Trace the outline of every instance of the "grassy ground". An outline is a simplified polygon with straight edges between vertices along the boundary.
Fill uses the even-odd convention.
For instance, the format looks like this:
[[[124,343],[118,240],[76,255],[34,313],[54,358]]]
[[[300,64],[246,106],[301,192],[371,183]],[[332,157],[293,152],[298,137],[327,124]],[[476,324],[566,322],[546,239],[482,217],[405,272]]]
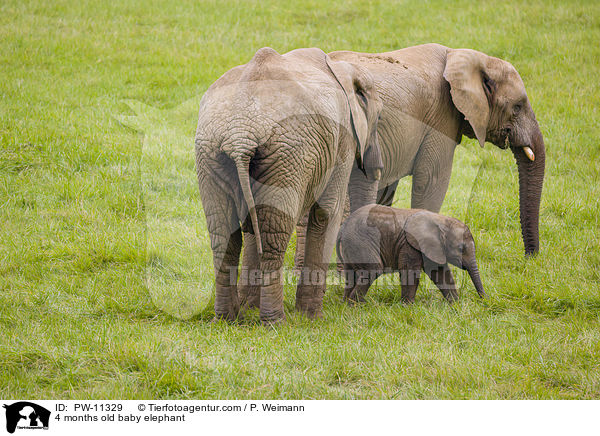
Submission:
[[[134,0],[123,2],[1,2],[0,15],[0,398],[600,398],[600,273],[599,224],[600,170],[599,123],[600,5],[596,2],[453,2],[433,1],[379,2],[305,1],[287,2],[143,2]],[[427,42],[477,49],[513,62],[523,77],[547,143],[547,173],[541,212],[541,253],[534,259],[524,260],[518,220],[517,174],[512,155],[489,145],[483,150],[468,140],[458,150],[450,193],[443,210],[466,220],[476,239],[483,282],[491,298],[481,303],[463,274],[463,301],[449,308],[427,282],[422,284],[415,306],[403,307],[398,291],[382,284],[371,290],[368,305],[348,309],[340,300],[341,286],[331,285],[325,300],[325,319],[313,323],[293,313],[294,286],[286,286],[287,323],[274,331],[250,321],[240,326],[209,323],[212,271],[200,203],[195,187],[191,147],[198,101],[207,86],[226,70],[249,59],[260,46],[271,46],[281,53],[297,47],[316,46],[329,50],[385,51]],[[399,190],[397,205],[406,205],[407,188]]]

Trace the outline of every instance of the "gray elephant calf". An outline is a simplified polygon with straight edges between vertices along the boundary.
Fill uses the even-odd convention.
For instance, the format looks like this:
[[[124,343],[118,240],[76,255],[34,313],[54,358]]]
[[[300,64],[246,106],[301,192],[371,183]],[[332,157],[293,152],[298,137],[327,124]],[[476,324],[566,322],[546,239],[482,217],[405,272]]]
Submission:
[[[358,209],[346,220],[340,230],[337,241],[337,254],[345,270],[346,282],[344,298],[353,301],[363,301],[370,286],[380,274],[397,271],[401,273],[401,285],[402,299],[406,302],[413,302],[419,283],[420,273],[423,269],[440,290],[445,298],[450,302],[459,299],[452,273],[448,267],[448,263],[468,271],[478,293],[481,297],[485,296],[476,261],[474,240],[467,226],[459,220],[420,209],[400,209],[379,205],[368,205]]]

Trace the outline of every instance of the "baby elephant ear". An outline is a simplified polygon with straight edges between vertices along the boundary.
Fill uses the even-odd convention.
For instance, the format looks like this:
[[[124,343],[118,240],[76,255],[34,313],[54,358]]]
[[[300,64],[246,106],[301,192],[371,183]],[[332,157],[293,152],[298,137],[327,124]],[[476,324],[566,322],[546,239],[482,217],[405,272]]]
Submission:
[[[440,216],[431,212],[425,211],[416,213],[407,219],[404,229],[407,240],[410,245],[421,252],[425,256],[435,263],[442,265],[447,262],[445,251],[442,240]]]

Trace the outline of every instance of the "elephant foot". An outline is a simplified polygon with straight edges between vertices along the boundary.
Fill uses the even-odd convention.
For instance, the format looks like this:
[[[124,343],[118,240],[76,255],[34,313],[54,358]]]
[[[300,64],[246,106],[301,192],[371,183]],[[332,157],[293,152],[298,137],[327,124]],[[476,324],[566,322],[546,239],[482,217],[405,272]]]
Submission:
[[[323,315],[322,308],[317,306],[317,305],[312,304],[314,305],[303,306],[305,307],[300,307],[296,304],[296,310],[305,315],[307,318],[312,319],[319,319],[323,318]]]
[[[344,297],[344,300],[348,306],[353,307],[357,305],[357,304],[361,302],[354,299],[355,297],[351,294]]]
[[[296,302],[295,306],[296,310],[304,314],[310,319],[315,319],[322,318],[323,315],[322,310],[324,291],[324,287],[320,285],[308,285],[301,283],[297,286],[296,298]]]
[[[359,296],[353,293],[348,297],[346,299],[347,304],[350,306],[355,306],[366,302],[366,300],[363,296]]]
[[[415,300],[415,299],[413,296],[412,298],[406,297],[401,297],[401,301],[404,306],[411,306],[414,304]]]
[[[277,272],[270,277],[274,280],[273,281],[262,286],[260,297],[260,319],[264,326],[271,326],[283,323],[285,321],[285,317],[283,301],[283,287],[279,279],[281,275]]]
[[[251,287],[244,287],[240,288],[240,298],[241,302],[240,304],[243,310],[258,308],[260,307],[260,286],[253,286]]]
[[[354,290],[354,286],[355,287],[353,283],[348,283],[348,280],[344,290],[343,300],[345,301],[349,300],[351,295]]]
[[[260,317],[261,323],[265,326],[274,326],[283,324],[285,321],[285,314],[282,307],[280,310],[267,310],[263,307],[260,311]]]
[[[260,316],[261,322],[264,327],[275,327],[281,325],[285,323],[285,315],[286,314],[283,313],[279,314],[275,314],[268,316],[264,316],[263,318],[263,315]]]
[[[296,301],[295,310],[303,314],[310,319],[319,319],[323,317],[322,306],[322,298],[305,298],[301,296],[297,296]]]
[[[211,319],[211,323],[217,323],[223,321],[227,322],[232,323],[239,321],[243,318],[241,314],[239,312],[237,313],[216,313],[212,320]]]
[[[216,285],[216,290],[214,307],[215,311],[215,318],[220,319],[218,320],[234,321],[238,319],[240,307],[236,285],[228,285],[217,282]]]
[[[458,301],[459,299],[459,295],[457,291],[453,289],[447,290],[443,289],[445,290],[441,290],[443,296],[449,304],[451,304]]]

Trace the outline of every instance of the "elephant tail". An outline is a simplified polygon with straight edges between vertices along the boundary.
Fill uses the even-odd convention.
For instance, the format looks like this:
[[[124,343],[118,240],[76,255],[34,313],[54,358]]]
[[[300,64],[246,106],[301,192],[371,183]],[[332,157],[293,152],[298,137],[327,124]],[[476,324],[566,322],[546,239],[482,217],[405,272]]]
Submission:
[[[256,240],[256,244],[259,257],[262,256],[262,244],[258,222],[255,203],[250,184],[249,165],[249,159],[247,155],[239,155],[234,158],[236,166],[239,180],[244,200],[247,206]]]

